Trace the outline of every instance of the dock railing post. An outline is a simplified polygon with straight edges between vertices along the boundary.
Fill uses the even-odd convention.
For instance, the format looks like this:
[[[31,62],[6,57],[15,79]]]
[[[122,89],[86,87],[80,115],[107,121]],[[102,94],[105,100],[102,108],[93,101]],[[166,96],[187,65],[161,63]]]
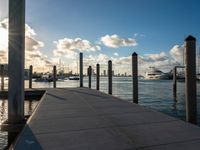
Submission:
[[[176,65],[173,69],[173,94],[176,99],[177,96],[177,77],[176,76],[177,72],[177,68]]]
[[[132,75],[133,89],[133,103],[139,104],[138,103],[138,58],[136,57],[138,57],[136,52],[135,51],[132,55]]]
[[[89,84],[88,82],[88,87],[91,88],[91,78],[92,72],[92,68],[93,67],[89,66],[88,71],[88,80]]]
[[[53,88],[56,88],[56,83],[57,75],[56,66],[53,66]]]
[[[33,67],[34,66],[30,65],[29,72],[29,88],[32,88],[32,75]]]
[[[110,59],[108,62],[108,94],[112,95],[112,62]]]
[[[197,109],[196,92],[196,39],[193,37],[192,36],[188,36],[185,40],[185,62],[186,66],[185,73],[185,85],[186,103],[186,120],[191,123],[196,124],[197,122]]]
[[[3,92],[4,88],[4,65],[1,65],[1,89]]]
[[[98,63],[96,66],[96,90],[99,90],[99,86],[100,84],[99,85],[100,81],[100,65]]]
[[[80,79],[80,87],[83,87],[83,53],[80,53],[80,61],[79,65],[80,65],[79,69],[80,69],[79,73]]]
[[[19,124],[24,123],[24,72],[25,40],[25,0],[9,0],[9,44],[8,61],[9,59],[8,68],[8,75],[9,79],[8,92],[8,123],[11,124]]]

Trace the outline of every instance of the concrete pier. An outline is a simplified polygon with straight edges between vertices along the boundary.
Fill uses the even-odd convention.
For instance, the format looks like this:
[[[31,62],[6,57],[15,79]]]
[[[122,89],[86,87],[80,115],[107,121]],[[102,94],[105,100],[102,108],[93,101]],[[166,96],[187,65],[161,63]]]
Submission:
[[[33,67],[34,66],[30,65],[29,72],[29,88],[32,88],[32,77]]]
[[[83,53],[80,53],[80,57],[79,60],[80,58],[79,62],[79,66],[80,64],[79,69],[80,69],[79,72],[80,83],[80,87],[83,87]]]
[[[112,95],[112,62],[110,59],[108,62],[108,94]]]
[[[9,46],[8,59],[9,57],[8,71],[9,83],[8,88],[9,92],[8,97],[8,122],[11,124],[15,124],[22,123],[24,119],[24,66],[25,44],[25,0],[9,0]]]
[[[24,129],[16,141],[10,148],[17,150],[27,149],[40,150],[101,150],[140,150],[138,149],[147,150],[198,150],[200,146],[200,127],[188,123],[149,109],[100,92],[99,91],[86,88],[52,89],[46,89],[46,92],[32,116],[29,119]]]
[[[132,75],[133,89],[133,103],[139,104],[138,103],[138,61],[137,56],[138,58],[137,53],[134,52],[132,55]]]
[[[188,122],[196,124],[197,118],[197,109],[196,92],[196,40],[194,37],[190,36],[188,36],[185,40],[185,62],[186,66],[185,73],[185,85],[186,103],[186,119]]]
[[[96,66],[96,90],[99,90],[100,80],[100,65],[98,63]]]

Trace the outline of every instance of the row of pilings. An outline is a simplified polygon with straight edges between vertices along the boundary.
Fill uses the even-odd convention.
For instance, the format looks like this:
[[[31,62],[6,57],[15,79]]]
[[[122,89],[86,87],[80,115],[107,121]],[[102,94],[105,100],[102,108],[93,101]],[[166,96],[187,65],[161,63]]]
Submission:
[[[195,53],[196,49],[195,44],[196,39],[190,36],[185,40],[186,50],[186,66],[175,66],[173,70],[173,91],[175,98],[176,96],[176,92],[177,88],[176,81],[176,73],[177,68],[187,68],[185,69],[186,79],[185,86],[186,92],[185,90],[186,98],[186,120],[189,122],[196,124],[196,106],[196,73],[195,68],[196,68],[195,64],[195,60],[196,54]],[[132,86],[133,92],[132,90],[133,96],[133,103],[138,103],[138,57],[137,53],[134,52],[132,55]],[[108,62],[108,94],[112,94],[112,62],[110,59]],[[79,67],[80,87],[83,87],[83,53],[80,53]],[[100,90],[100,64],[96,64],[96,90]],[[88,79],[88,87],[91,88],[92,68],[90,65],[87,69]],[[56,66],[53,66],[53,88],[56,88],[57,73]],[[32,76],[33,66],[31,65],[29,69],[29,88],[32,88]],[[3,66],[1,66],[1,70],[3,70]],[[3,89],[2,85],[0,89]],[[0,79],[3,80],[3,77]]]
[[[134,52],[132,55],[132,70],[133,88],[133,102],[137,104],[138,102],[138,61],[137,57],[138,57],[137,53]],[[112,62],[110,59],[108,62],[108,94],[112,95],[112,76],[113,78],[112,69]],[[83,87],[83,53],[80,53],[79,62],[80,62],[79,65],[80,70],[78,71],[80,72],[79,75],[80,87]],[[99,90],[100,88],[100,64],[96,64],[96,90]],[[92,80],[92,68],[90,65],[87,69],[88,79],[88,88],[91,88]],[[57,74],[56,66],[53,66],[53,88],[56,88]],[[30,65],[29,70],[29,88],[32,88],[32,79],[33,67],[34,66]]]
[[[197,113],[196,90],[196,59],[196,40],[193,36],[188,36],[185,40],[185,55],[186,59],[185,62],[185,66],[175,66],[173,70],[173,91],[174,97],[176,97],[177,89],[176,78],[177,68],[185,68],[185,85],[186,105],[186,120],[189,122],[196,124]],[[133,103],[138,103],[138,58],[137,53],[134,52],[132,55],[132,86],[133,92],[132,90],[133,96]],[[112,94],[112,62],[110,59],[108,62],[108,94]],[[80,71],[79,69],[80,75],[80,87],[83,87],[83,53],[80,53],[80,67],[79,65]],[[96,90],[100,90],[100,64],[96,64]],[[91,88],[92,67],[90,65],[87,69],[88,79],[88,87]],[[53,71],[53,83],[54,81],[53,87],[56,88],[56,66],[54,66]],[[32,88],[31,80],[29,86],[29,88]],[[30,71],[32,71],[32,66],[30,66]],[[28,73],[32,75],[32,72]]]

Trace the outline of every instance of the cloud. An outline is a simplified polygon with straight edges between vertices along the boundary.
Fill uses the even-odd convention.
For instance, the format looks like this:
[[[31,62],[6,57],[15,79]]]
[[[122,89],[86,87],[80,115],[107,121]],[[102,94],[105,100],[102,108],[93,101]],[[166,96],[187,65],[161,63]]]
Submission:
[[[106,46],[112,48],[116,48],[130,46],[136,46],[137,44],[136,40],[131,38],[124,39],[119,37],[119,36],[115,34],[113,35],[106,35],[102,37],[101,37],[100,41]]]
[[[158,54],[145,54],[144,57],[145,61],[149,62],[160,61],[164,61],[168,59],[168,57],[165,52],[162,52]]]
[[[115,52],[114,55],[115,56],[119,56],[119,54]]]
[[[33,28],[31,28],[27,23],[25,26],[25,62],[26,66],[33,65],[35,69],[51,64],[48,60],[48,57],[42,53],[40,49],[44,47],[44,43],[36,39],[36,34]],[[4,20],[0,20],[0,33],[2,38],[0,38],[0,63],[8,63],[8,19],[2,19]]]
[[[53,52],[55,56],[69,55],[73,55],[73,53],[80,52],[89,52],[93,51],[93,52],[101,49],[101,47],[97,45],[92,44],[92,43],[87,40],[84,40],[80,38],[71,39],[69,38],[66,38],[62,39],[57,40],[59,41],[54,41],[55,45],[56,43],[56,48]]]
[[[181,64],[182,62],[183,64],[183,59],[184,49],[184,45],[179,46],[181,45],[174,45],[170,51],[170,54],[173,59],[177,62]]]
[[[84,58],[84,65],[88,66],[91,65],[95,66],[97,63],[103,64],[107,64],[107,63],[109,59],[109,57],[105,54],[99,53],[101,54],[95,55],[89,55],[88,57]]]

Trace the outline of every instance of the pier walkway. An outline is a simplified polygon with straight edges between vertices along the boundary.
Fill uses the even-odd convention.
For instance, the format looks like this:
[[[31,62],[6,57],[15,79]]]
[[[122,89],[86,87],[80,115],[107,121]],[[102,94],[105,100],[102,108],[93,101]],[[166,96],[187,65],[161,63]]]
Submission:
[[[200,128],[196,126],[152,110],[143,107],[97,91],[86,88],[70,88],[66,89],[58,88],[56,89],[47,89],[38,106],[34,113],[29,119],[26,126],[23,131],[19,136],[16,142],[12,145],[16,150],[20,150],[24,149],[29,150],[38,150],[42,149],[49,150],[128,150],[133,150],[137,149],[150,150],[196,150],[200,148]]]

